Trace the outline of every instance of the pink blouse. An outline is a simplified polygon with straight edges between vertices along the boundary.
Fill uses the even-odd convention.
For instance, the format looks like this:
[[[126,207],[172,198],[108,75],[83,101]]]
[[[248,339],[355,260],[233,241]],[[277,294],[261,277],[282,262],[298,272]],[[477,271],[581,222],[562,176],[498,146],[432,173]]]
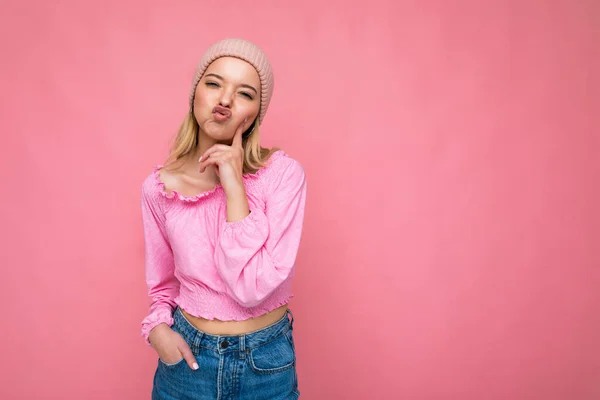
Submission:
[[[264,314],[288,302],[292,297],[291,282],[295,269],[295,261],[301,238],[306,197],[306,180],[303,166],[281,150],[272,154],[266,165],[254,174],[244,174],[244,183],[251,213],[240,221],[226,222],[226,197],[221,185],[192,197],[186,197],[174,191],[167,193],[159,176],[160,164],[142,183],[142,213],[144,232],[146,281],[151,302],[149,313],[142,322],[142,335],[148,344],[148,336],[152,328],[161,323],[173,324],[172,310],[178,305],[190,314],[208,319],[231,320],[243,320]]]

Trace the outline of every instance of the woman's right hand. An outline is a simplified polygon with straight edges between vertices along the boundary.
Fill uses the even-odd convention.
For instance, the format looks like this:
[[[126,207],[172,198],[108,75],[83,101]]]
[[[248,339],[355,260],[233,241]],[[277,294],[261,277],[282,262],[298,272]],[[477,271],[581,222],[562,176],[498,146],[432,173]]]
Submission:
[[[152,346],[158,354],[159,358],[164,362],[170,364],[174,364],[183,359],[186,361],[189,367],[195,370],[199,368],[195,358],[189,346],[182,336],[173,330],[172,330],[170,326],[164,323],[161,323],[152,329],[148,338]]]

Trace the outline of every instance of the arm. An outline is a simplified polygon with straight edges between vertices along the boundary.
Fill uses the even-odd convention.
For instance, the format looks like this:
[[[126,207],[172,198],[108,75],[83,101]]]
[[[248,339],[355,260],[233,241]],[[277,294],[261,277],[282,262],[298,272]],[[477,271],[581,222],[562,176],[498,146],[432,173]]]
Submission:
[[[228,220],[224,224],[217,241],[214,258],[219,272],[227,286],[230,294],[238,303],[246,307],[252,307],[258,305],[289,277],[294,265],[301,237],[306,197],[306,181],[304,171],[301,165],[291,158],[284,158],[281,167],[274,171],[269,171],[271,180],[265,187],[266,198],[266,211],[254,207],[249,209],[249,214],[242,219],[232,218],[228,209]]]
[[[179,294],[179,283],[174,274],[174,261],[172,251],[168,241],[164,223],[165,219],[161,204],[162,199],[153,186],[153,182],[149,179],[142,185],[142,200],[141,204],[145,246],[145,264],[146,282],[148,289],[148,294],[151,298],[150,312],[142,322],[142,336],[149,345],[148,337],[152,329],[163,322],[172,327],[173,322],[172,313],[175,306],[174,298]]]

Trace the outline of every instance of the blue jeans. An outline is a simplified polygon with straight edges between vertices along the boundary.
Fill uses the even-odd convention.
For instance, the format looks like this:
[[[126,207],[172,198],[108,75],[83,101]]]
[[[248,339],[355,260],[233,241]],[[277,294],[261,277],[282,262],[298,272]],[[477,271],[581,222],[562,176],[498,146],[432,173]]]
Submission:
[[[262,329],[241,335],[212,335],[196,329],[177,308],[174,313],[174,324],[172,329],[177,332],[186,340],[199,365],[199,370],[192,370],[184,360],[172,364],[168,364],[159,359],[153,382],[152,400],[269,400],[298,399],[299,395],[294,342],[292,334],[294,318],[291,309],[278,321]]]

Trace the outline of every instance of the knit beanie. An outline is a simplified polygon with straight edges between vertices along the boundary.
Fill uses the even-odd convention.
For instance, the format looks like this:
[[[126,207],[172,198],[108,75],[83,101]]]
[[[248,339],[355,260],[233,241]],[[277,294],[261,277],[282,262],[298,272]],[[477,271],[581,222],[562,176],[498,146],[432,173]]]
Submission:
[[[272,94],[274,86],[274,77],[272,72],[272,68],[265,53],[256,45],[246,40],[234,38],[228,38],[220,41],[210,46],[205,52],[198,63],[193,80],[189,98],[190,110],[193,109],[194,100],[196,88],[205,71],[210,64],[218,58],[228,56],[235,57],[244,60],[253,65],[258,73],[261,83],[260,109],[259,112],[258,124],[260,125],[266,113]]]

